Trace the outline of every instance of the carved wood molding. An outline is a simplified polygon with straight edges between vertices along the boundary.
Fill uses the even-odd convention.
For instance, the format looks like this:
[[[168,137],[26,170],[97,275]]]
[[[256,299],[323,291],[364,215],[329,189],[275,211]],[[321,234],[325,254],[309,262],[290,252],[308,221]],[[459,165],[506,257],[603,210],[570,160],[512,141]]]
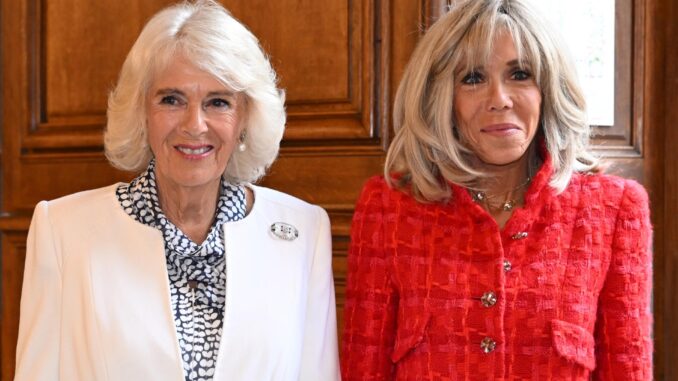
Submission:
[[[288,122],[285,134],[285,141],[303,145],[307,141],[321,141],[336,142],[361,140],[365,146],[383,146],[380,137],[388,135],[382,131],[389,121],[387,110],[390,72],[386,70],[389,60],[391,36],[390,8],[387,1],[351,0],[347,2],[348,19],[343,30],[338,30],[333,35],[339,44],[346,47],[347,62],[335,65],[344,73],[314,73],[340,78],[346,78],[346,83],[337,83],[338,87],[335,92],[344,96],[327,98],[323,95],[313,98],[297,97],[287,102]],[[102,133],[105,123],[105,104],[99,105],[102,111],[92,114],[92,110],[73,111],[71,106],[61,111],[48,104],[47,85],[52,77],[57,75],[54,68],[49,67],[49,63],[57,61],[50,53],[49,41],[59,40],[52,35],[49,40],[46,35],[49,14],[46,9],[47,3],[41,0],[24,0],[24,14],[26,33],[23,46],[23,54],[29,59],[27,63],[27,78],[9,78],[10,81],[25,82],[28,86],[23,99],[27,100],[30,118],[21,125],[21,153],[27,156],[43,152],[68,154],[74,150],[98,153],[102,152]],[[331,52],[325,52],[323,56],[314,57],[319,60],[331,59]],[[301,55],[295,59],[303,60]]]

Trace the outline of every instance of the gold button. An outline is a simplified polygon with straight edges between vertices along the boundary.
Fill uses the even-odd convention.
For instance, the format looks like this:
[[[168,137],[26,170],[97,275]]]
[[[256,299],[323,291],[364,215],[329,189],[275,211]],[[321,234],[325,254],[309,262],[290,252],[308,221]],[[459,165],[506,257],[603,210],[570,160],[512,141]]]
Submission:
[[[512,269],[512,265],[510,261],[508,260],[504,260],[503,263],[503,268],[506,273]]]
[[[483,352],[487,354],[488,353],[492,352],[496,347],[496,342],[492,339],[488,337],[486,337],[481,341],[480,346]]]
[[[520,240],[525,238],[529,235],[528,234],[527,232],[519,232],[515,234],[511,237],[514,240]]]
[[[495,305],[497,301],[497,297],[495,293],[491,291],[487,291],[489,292],[485,292],[481,298],[481,303],[486,307],[490,307]]]

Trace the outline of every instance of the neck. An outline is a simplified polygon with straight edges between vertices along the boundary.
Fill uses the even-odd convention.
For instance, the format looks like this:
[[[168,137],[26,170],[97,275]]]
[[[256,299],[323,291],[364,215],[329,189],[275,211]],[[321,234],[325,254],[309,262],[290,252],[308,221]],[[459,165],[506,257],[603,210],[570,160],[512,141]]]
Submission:
[[[478,180],[477,188],[484,191],[487,195],[494,196],[501,196],[506,195],[513,198],[513,193],[517,193],[521,194],[525,191],[524,187],[529,178],[529,155],[527,152],[518,161],[504,165],[496,165],[482,164],[478,166],[481,170],[487,174],[487,177]]]
[[[194,242],[200,244],[206,239],[212,224],[215,217],[216,207],[220,191],[220,179],[205,185],[196,187],[189,187],[181,186],[161,176],[156,176],[160,206],[167,218]]]

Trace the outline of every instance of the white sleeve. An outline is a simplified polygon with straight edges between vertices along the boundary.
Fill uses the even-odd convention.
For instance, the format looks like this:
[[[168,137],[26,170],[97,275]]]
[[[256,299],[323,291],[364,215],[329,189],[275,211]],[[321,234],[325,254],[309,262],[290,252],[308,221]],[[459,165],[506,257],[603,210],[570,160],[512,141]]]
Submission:
[[[23,284],[20,308],[20,319],[16,362],[15,381],[59,381],[59,364],[62,286],[61,261],[57,252],[50,221],[47,202],[43,201],[36,206],[28,234]]]
[[[313,261],[312,265],[309,285],[301,368],[299,380],[304,381],[315,381],[319,380],[328,381],[340,380],[339,360],[338,355],[335,298],[332,265],[331,235],[329,219],[327,214],[323,209],[318,207],[318,230]]]

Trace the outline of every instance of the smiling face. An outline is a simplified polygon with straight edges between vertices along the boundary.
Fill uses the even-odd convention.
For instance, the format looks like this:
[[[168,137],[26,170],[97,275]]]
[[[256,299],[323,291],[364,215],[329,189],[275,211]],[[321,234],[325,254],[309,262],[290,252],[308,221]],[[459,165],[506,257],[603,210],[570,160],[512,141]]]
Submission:
[[[244,96],[229,89],[211,74],[200,69],[182,57],[178,57],[156,75],[146,98],[146,109],[148,136],[149,143],[156,160],[156,176],[159,183],[171,187],[188,188],[208,186],[218,186],[241,132],[245,110],[245,100]]]
[[[526,157],[525,153],[533,140],[540,121],[541,93],[529,67],[521,66],[514,42],[510,34],[506,32],[498,32],[493,41],[493,51],[485,64],[466,72],[458,73],[454,89],[454,113],[457,127],[462,141],[477,157],[482,163],[492,165],[504,165],[513,163]]]

